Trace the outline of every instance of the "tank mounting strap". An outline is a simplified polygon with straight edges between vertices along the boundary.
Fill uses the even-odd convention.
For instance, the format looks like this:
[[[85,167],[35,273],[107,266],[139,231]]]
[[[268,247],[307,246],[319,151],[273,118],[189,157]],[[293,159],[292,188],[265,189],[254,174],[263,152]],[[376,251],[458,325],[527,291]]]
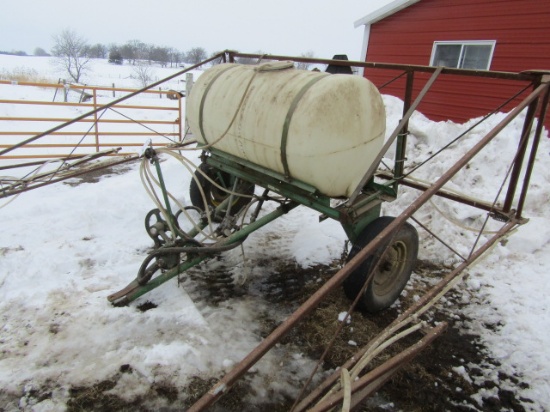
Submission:
[[[287,179],[291,177],[288,164],[287,157],[287,148],[288,134],[292,117],[294,113],[297,106],[304,95],[312,86],[320,80],[325,78],[331,74],[326,74],[323,76],[316,76],[303,86],[299,93],[295,96],[287,113],[283,126],[281,141],[281,159],[284,171],[284,174]]]
[[[209,144],[204,131],[203,126],[203,112],[206,98],[211,88],[218,78],[229,70],[239,67],[236,65],[232,65],[222,70],[210,81],[205,90],[200,103],[199,114],[199,127],[201,135],[207,145]]]

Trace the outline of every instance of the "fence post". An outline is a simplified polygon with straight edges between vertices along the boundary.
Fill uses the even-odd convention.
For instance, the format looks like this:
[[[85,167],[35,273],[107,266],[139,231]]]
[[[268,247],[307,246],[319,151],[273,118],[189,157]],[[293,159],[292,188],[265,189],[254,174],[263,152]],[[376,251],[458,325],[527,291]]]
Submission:
[[[180,144],[183,140],[184,136],[184,134],[182,134],[182,119],[184,115],[184,113],[182,113],[182,101],[183,97],[182,96],[178,96],[178,105],[179,115],[177,119],[178,125],[179,140]]]
[[[99,140],[98,123],[98,119],[97,112],[94,112],[94,124],[95,138],[96,152],[100,152]],[[93,88],[93,105],[95,111],[97,108],[97,92],[95,88]]]
[[[56,96],[58,91],[58,87],[55,88],[54,96],[52,101],[55,102]],[[61,77],[60,79],[59,77],[57,85],[58,83],[58,86],[61,82]]]
[[[112,92],[114,98],[115,96],[115,83],[112,83],[112,85],[113,91]]]
[[[186,84],[186,88],[185,97],[189,96],[190,93],[193,86],[193,73],[188,72],[187,74],[186,72],[186,81],[185,79]],[[187,132],[189,129],[188,122],[187,118],[184,112],[183,116],[185,117],[184,133],[184,137],[186,136]]]
[[[65,104],[68,100],[68,92],[69,86],[64,78],[63,83],[64,96],[64,100]]]

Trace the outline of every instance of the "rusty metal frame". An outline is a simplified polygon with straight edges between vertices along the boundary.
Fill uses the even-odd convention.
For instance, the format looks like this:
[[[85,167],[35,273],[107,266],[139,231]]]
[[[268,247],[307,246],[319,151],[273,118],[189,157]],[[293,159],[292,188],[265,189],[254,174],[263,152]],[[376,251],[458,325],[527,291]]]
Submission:
[[[400,73],[399,77],[406,73],[406,80],[403,98],[404,103],[402,120],[392,135],[392,138],[398,137],[394,172],[391,178],[387,175],[380,176],[385,179],[395,180],[395,190],[400,183],[423,190],[422,186],[403,177],[404,150],[408,133],[408,120],[411,114],[410,108],[417,105],[418,101],[412,102],[415,73],[425,73],[432,74],[432,78],[426,84],[421,94],[428,92],[431,80],[441,75],[450,75],[519,81],[530,83],[534,92],[542,85],[550,82],[550,71],[535,71],[515,72],[493,71],[460,69],[441,67],[399,64],[310,58],[279,55],[264,55],[226,51],[227,61],[234,62],[239,58],[256,58],[260,60],[288,60],[296,62],[376,69],[394,70]],[[528,138],[538,113],[539,119],[535,133],[531,155],[526,166],[526,170],[532,171],[538,144],[544,128],[544,120],[549,106],[548,97],[530,101],[518,147],[517,154],[506,194],[506,199],[503,207],[496,211],[503,218],[512,215],[518,211],[517,218],[521,217],[521,208],[512,211],[512,204],[518,187],[521,172],[525,158],[528,145]],[[435,195],[446,197],[457,202],[479,208],[483,210],[491,209],[491,206],[483,202],[474,202],[470,199],[462,196],[446,194],[443,190]],[[518,206],[522,206],[525,200],[528,183],[524,181],[522,187]]]
[[[386,361],[351,384],[350,390],[352,395],[351,408],[355,407],[364,399],[374,393],[389,379],[400,369],[413,359],[423,350],[431,344],[447,327],[447,323],[443,322],[438,325],[429,329],[421,339],[406,349]],[[330,410],[342,402],[344,395],[344,391],[339,391],[309,409],[310,412],[324,412]],[[302,407],[294,409],[293,412],[297,412],[303,410],[304,404]]]
[[[269,60],[290,60],[296,62],[397,70],[406,73],[403,119],[394,133],[397,140],[398,151],[394,173],[386,176],[388,180],[393,180],[396,188],[401,183],[421,190],[419,196],[372,241],[322,286],[239,363],[221,379],[188,410],[201,411],[212,405],[295,326],[317,307],[329,293],[337,287],[370,255],[381,245],[388,241],[415,212],[434,196],[440,196],[487,211],[499,213],[505,222],[497,233],[471,253],[469,257],[395,321],[390,328],[408,317],[415,318],[431,300],[435,299],[466,269],[499,240],[524,221],[521,216],[526,197],[538,147],[543,130],[543,123],[549,103],[550,77],[548,72],[530,72],[518,73],[483,71],[391,64],[270,55],[248,54],[226,51],[123,98],[113,101],[112,105],[192,69],[216,60],[232,62],[241,57]],[[403,177],[403,165],[409,116],[416,105],[412,100],[412,88],[416,73],[431,73],[434,81],[439,75],[454,75],[526,81],[533,85],[533,91],[496,126],[482,138],[438,179],[430,185],[420,185]],[[508,188],[504,207],[496,210],[490,203],[476,202],[462,196],[446,192],[442,187],[488,144],[525,108],[528,108]],[[372,371],[369,379],[364,375],[361,385],[354,386],[354,397],[359,400],[368,395],[363,390],[365,385],[374,390],[401,365],[403,361],[412,357],[416,351],[411,349],[376,371]],[[11,148],[0,152],[0,156],[18,147],[25,145],[72,123],[93,115],[107,107],[103,106]],[[537,114],[539,118],[526,165],[522,185],[519,179],[529,145],[529,136]],[[322,384],[297,405],[298,411],[310,406],[316,394],[326,384]],[[512,209],[517,189],[520,193],[516,210]],[[415,348],[420,349],[427,344],[425,340]],[[431,334],[429,340],[437,335],[438,331]],[[370,178],[370,171],[366,172],[365,179]],[[316,410],[325,410],[321,404]]]
[[[517,211],[512,211],[510,202],[500,211],[506,215],[506,222],[498,232],[470,255],[468,259],[461,264],[392,324],[408,316],[431,299],[435,299],[439,293],[495,243],[524,221],[521,216],[540,138],[543,130],[543,123],[548,106],[550,90],[549,77],[547,73],[517,73],[480,71],[419,66],[357,62],[284,56],[249,54],[227,52],[229,62],[234,62],[236,58],[243,57],[271,60],[288,60],[311,63],[399,70],[407,72],[404,111],[404,119],[400,122],[396,135],[406,136],[408,119],[405,115],[411,109],[412,83],[416,72],[470,76],[528,81],[533,85],[533,91],[496,126],[483,137],[438,179],[429,186],[416,187],[423,192],[388,226],[292,314],[283,322],[237,365],[221,379],[189,409],[190,412],[201,411],[212,405],[225,393],[259,360],[299,322],[316,308],[326,296],[343,282],[345,278],[382,244],[388,240],[419,208],[435,195],[443,196],[455,201],[485,210],[494,211],[493,206],[488,203],[478,203],[458,195],[452,195],[444,191],[443,186],[504,129],[524,108],[529,107],[515,161],[514,171],[508,189],[507,196],[513,200],[519,179],[519,172],[527,150],[528,140],[538,107],[539,121],[535,133],[520,196]],[[401,177],[403,170],[400,165],[389,179],[414,187],[413,183]],[[384,368],[374,379],[385,379],[396,370],[396,364],[392,363]],[[367,396],[358,385],[355,393],[356,397]],[[302,410],[311,404],[305,402],[309,397],[300,403],[297,410]],[[403,137],[398,143],[404,152],[405,139]],[[316,410],[327,410],[320,406]]]
[[[465,270],[493,246],[497,242],[508,235],[520,223],[514,219],[508,222],[496,233],[482,245],[465,261],[450,272],[415,303],[393,321],[388,327],[352,356],[346,363],[342,365],[342,368],[350,368],[369,350],[380,343],[387,331],[396,331],[408,320],[412,321],[418,318],[423,312],[429,303],[439,295],[445,292],[445,288],[458,278]],[[339,377],[339,372],[337,371],[328,377],[320,384],[293,409],[293,412],[300,412],[313,403],[322,393],[333,385]]]

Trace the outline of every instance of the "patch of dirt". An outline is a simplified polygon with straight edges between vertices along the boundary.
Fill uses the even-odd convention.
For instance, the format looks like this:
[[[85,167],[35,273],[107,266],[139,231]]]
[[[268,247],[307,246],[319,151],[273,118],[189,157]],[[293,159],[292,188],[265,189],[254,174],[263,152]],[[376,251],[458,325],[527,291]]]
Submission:
[[[13,248],[5,247],[0,247],[0,256],[4,256],[8,254],[9,253],[20,251],[24,251],[24,249],[23,247],[19,245],[19,246]]]
[[[447,294],[445,305],[428,315],[430,323],[447,322],[448,327],[443,335],[391,378],[375,396],[365,402],[357,410],[374,411],[470,411],[474,410],[493,411],[505,410],[526,411],[523,405],[533,403],[528,399],[517,399],[514,393],[506,388],[527,388],[528,384],[519,377],[508,376],[500,372],[498,382],[484,378],[483,369],[498,369],[499,364],[490,358],[477,336],[464,331],[469,321],[459,310],[464,305],[460,290]],[[408,306],[448,272],[449,268],[438,266],[426,261],[420,261],[415,269],[416,274],[399,304],[376,315],[368,315],[353,311],[350,324],[344,325],[340,334],[334,338],[334,331],[341,325],[337,315],[348,310],[351,303],[340,288],[330,294],[309,317],[281,340],[281,344],[296,347],[313,359],[319,359],[329,343],[334,339],[333,345],[322,365],[322,370],[330,370],[340,366],[356,353],[357,349],[367,343],[376,336],[400,314],[400,308]],[[272,309],[270,313],[261,313],[262,336],[267,336],[278,325],[282,315],[288,315],[310,296],[339,269],[339,261],[330,266],[320,266],[303,269],[293,263],[274,261],[257,262],[258,266],[265,267],[270,274],[266,277],[249,283],[246,291],[239,289],[239,294],[247,293],[269,302]],[[229,275],[226,271],[217,284],[216,275],[207,282],[198,277],[194,278],[203,294],[202,298],[213,298],[216,304],[225,298],[219,293],[220,288],[226,292],[232,288],[227,286],[227,279]],[[381,356],[375,366],[418,341],[423,335],[419,331],[392,346],[392,350]],[[244,397],[252,390],[246,383],[246,378],[229,393],[231,397],[239,396]],[[289,410],[295,400],[289,399],[285,405],[263,405],[261,410]],[[257,410],[255,406],[230,408],[227,404],[223,410]],[[210,382],[203,381],[204,393],[211,388]],[[483,397],[478,394],[486,391],[493,392],[493,396]]]
[[[509,388],[527,388],[528,384],[519,377],[499,373],[496,381],[486,377],[484,370],[498,371],[499,363],[491,359],[477,337],[467,331],[468,320],[461,312],[463,291],[458,290],[447,295],[445,304],[427,316],[430,323],[447,321],[448,327],[441,337],[398,372],[373,396],[357,408],[361,411],[501,411],[525,411],[525,405],[532,403],[529,399],[519,398]],[[367,315],[357,312],[352,313],[351,322],[344,325],[340,334],[334,338],[334,330],[343,324],[337,319],[340,313],[348,311],[350,303],[340,288],[330,294],[315,311],[286,336],[280,343],[280,348],[286,348],[293,353],[301,352],[314,359],[319,359],[330,341],[335,340],[322,365],[321,371],[329,371],[341,365],[399,315],[401,308],[406,307],[446,273],[446,269],[426,262],[420,262],[401,302],[376,315]],[[192,272],[184,284],[194,299],[204,300],[208,305],[215,306],[226,300],[238,299],[244,295],[268,303],[269,311],[258,313],[261,335],[266,336],[279,324],[280,320],[291,313],[339,269],[340,263],[303,269],[293,263],[270,260],[255,262],[266,273],[266,277],[251,279],[246,285],[237,285],[232,281],[231,268],[224,267],[223,260],[215,263],[207,278],[200,270]],[[134,373],[130,365],[124,365],[116,376],[87,388],[75,387],[70,389],[69,411],[168,411],[185,410],[210,389],[221,376],[197,376],[185,387],[154,383],[147,395],[129,402],[109,393],[123,373]],[[251,405],[249,400],[256,390],[248,375],[241,380],[209,410],[217,412],[226,411],[288,411],[295,401],[287,394],[280,394],[276,403]],[[423,335],[417,332],[392,346],[391,350],[376,362],[381,362],[416,342]],[[51,392],[43,390],[36,396],[47,397]],[[491,393],[482,398],[481,393]],[[149,310],[150,306],[139,309]]]
[[[137,306],[137,309],[142,312],[145,312],[152,309],[156,308],[157,306],[156,304],[148,300],[143,303]]]
[[[107,178],[116,175],[123,174],[133,169],[134,165],[137,161],[135,160],[120,164],[109,166],[110,163],[121,161],[120,157],[113,160],[102,161],[105,167],[97,170],[91,170],[86,173],[86,169],[100,167],[98,162],[91,164],[84,164],[81,168],[73,169],[74,173],[82,172],[80,176],[73,177],[63,182],[65,184],[71,186],[77,186],[83,183],[97,183],[103,178]]]

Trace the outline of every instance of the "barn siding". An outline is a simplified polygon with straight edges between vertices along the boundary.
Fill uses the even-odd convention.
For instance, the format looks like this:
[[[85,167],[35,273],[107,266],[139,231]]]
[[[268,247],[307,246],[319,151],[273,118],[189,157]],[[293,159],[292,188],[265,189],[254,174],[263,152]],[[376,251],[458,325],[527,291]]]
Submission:
[[[533,69],[550,69],[550,0],[422,0],[386,18],[371,25],[367,62],[382,62],[421,65],[429,65],[434,41],[461,41],[496,40],[490,70],[516,72]],[[446,75],[437,81],[418,109],[433,120],[453,120],[459,122],[487,114],[523,87],[523,83]],[[365,76],[379,86],[396,76],[399,72],[366,68]],[[381,91],[403,98],[405,80],[399,80]],[[429,76],[422,74],[415,77],[414,96],[418,93]],[[510,111],[517,102],[505,106],[501,111]],[[550,127],[550,118],[545,124]]]

